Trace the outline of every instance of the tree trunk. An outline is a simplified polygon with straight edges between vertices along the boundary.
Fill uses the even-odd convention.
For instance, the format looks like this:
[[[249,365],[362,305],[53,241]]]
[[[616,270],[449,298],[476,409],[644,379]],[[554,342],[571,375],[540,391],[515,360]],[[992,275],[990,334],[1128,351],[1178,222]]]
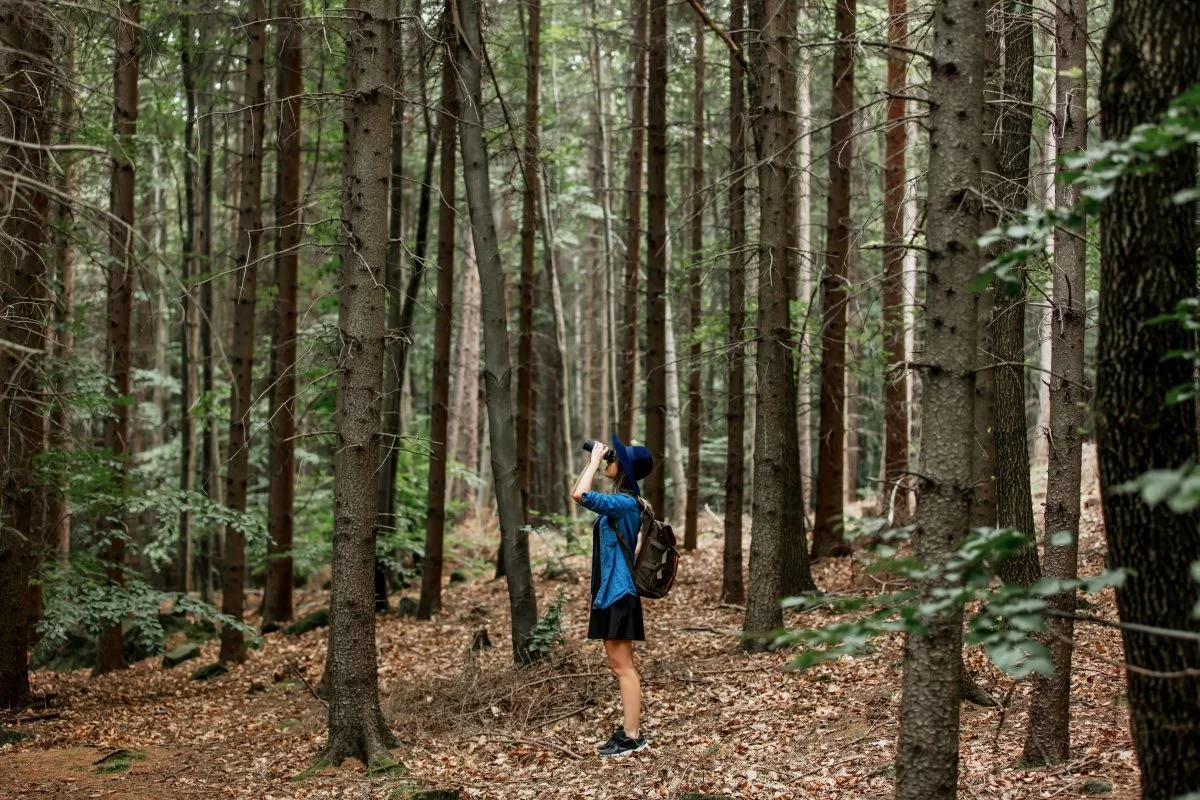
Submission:
[[[44,398],[39,381],[47,335],[48,236],[47,223],[51,208],[50,195],[41,188],[50,180],[46,151],[38,146],[49,141],[52,111],[48,106],[53,78],[58,71],[53,50],[54,20],[42,5],[11,1],[0,6],[0,135],[0,167],[10,174],[0,183],[7,203],[2,226],[5,254],[0,274],[0,298],[6,312],[0,316],[0,338],[4,343],[0,356],[0,413],[5,421],[5,444],[0,465],[0,601],[6,611],[0,624],[0,708],[21,708],[30,701],[28,655],[33,619],[31,583],[44,549],[45,511],[43,494],[35,488],[34,462],[46,447]]]
[[[469,235],[464,238],[464,258],[460,289],[460,318],[458,338],[455,350],[458,360],[454,384],[455,388],[454,411],[449,422],[456,432],[450,437],[455,458],[467,470],[478,475],[480,470],[479,445],[479,364],[480,342],[480,287],[473,238]],[[460,481],[451,496],[472,505],[477,493],[467,481]]]
[[[206,399],[212,397],[214,389],[213,360],[214,300],[213,285],[215,281],[213,266],[214,124],[214,100],[211,77],[205,74],[205,83],[208,99],[205,113],[200,120],[200,148],[203,153],[200,174],[200,215],[198,231],[198,249],[201,266],[197,279],[202,279],[200,290],[200,338],[201,393]],[[205,402],[201,425],[201,492],[211,501],[220,503],[219,454],[217,425],[212,402]],[[217,535],[210,526],[200,542],[198,564],[199,589],[202,599],[210,603],[214,595],[214,557]],[[201,51],[207,42],[207,25],[200,25],[197,51]]]
[[[1024,339],[1026,280],[1024,270],[1020,270],[1021,291],[1015,296],[997,291],[992,320],[996,366],[995,426],[997,526],[1015,529],[1029,537],[1026,545],[1000,565],[1000,576],[1007,582],[1030,586],[1040,575],[1033,518],[1025,402]],[[1004,8],[1004,34],[1003,107],[999,145],[999,171],[1002,207],[1007,215],[1019,214],[1029,205],[1030,157],[1032,130],[1033,73],[1034,51],[1031,6],[1022,6],[1015,0],[1006,0]]]
[[[276,279],[278,289],[275,301],[271,376],[273,380],[270,429],[268,522],[269,546],[262,627],[292,619],[293,560],[291,554],[293,539],[293,512],[295,493],[295,397],[297,386],[299,277],[298,272],[302,217],[300,176],[302,135],[301,106],[303,55],[300,0],[285,0],[279,33],[276,94],[281,104],[277,148],[276,219],[277,230]]]
[[[114,391],[112,415],[105,420],[105,444],[118,467],[117,485],[123,485],[128,473],[130,418],[131,336],[133,289],[133,251],[135,188],[135,141],[138,112],[138,68],[140,57],[140,5],[134,0],[119,4],[115,27],[116,57],[113,92],[115,100],[114,135],[117,140],[112,161],[112,218],[109,228],[109,248],[113,263],[108,272],[107,329],[106,357]],[[120,620],[113,620],[99,635],[93,676],[125,667],[121,651],[122,634]],[[124,583],[125,533],[102,533],[108,581],[118,586]],[[116,515],[121,515],[120,509],[114,509]]]
[[[535,250],[537,223],[538,182],[540,167],[538,122],[539,118],[540,32],[541,0],[523,0],[528,12],[528,26],[525,39],[525,64],[526,84],[524,145],[521,160],[523,181],[521,236],[520,307],[518,348],[516,427],[518,478],[525,521],[529,521],[530,468],[532,454],[532,420],[534,412],[533,382],[534,376],[533,315],[537,286],[535,267]]]
[[[701,366],[702,346],[701,335],[703,323],[702,311],[703,243],[704,138],[705,130],[704,105],[704,40],[707,30],[698,16],[695,22],[695,67],[693,113],[693,164],[691,208],[691,256],[692,264],[688,281],[690,344],[689,348],[687,438],[688,456],[686,472],[687,490],[685,521],[684,548],[691,551],[697,547],[700,470],[700,454],[702,421]]]
[[[807,48],[801,48],[798,58],[798,85],[797,89],[799,133],[797,147],[798,165],[797,217],[796,222],[799,280],[799,299],[804,309],[804,317],[800,328],[797,408],[800,445],[800,462],[806,514],[814,498],[814,464],[812,446],[813,401],[812,380],[813,374],[811,354],[815,311],[813,288],[816,261],[812,243],[813,153],[811,88],[812,84],[812,59]]]
[[[653,508],[661,510],[665,507],[665,484],[667,449],[667,419],[666,321],[667,225],[667,105],[668,57],[667,34],[668,23],[667,0],[649,0],[648,144],[649,148],[646,316],[647,328],[646,375],[646,445],[653,455],[655,467],[642,489]]]
[[[781,594],[795,588],[814,589],[804,549],[804,515],[800,471],[790,319],[791,285],[788,277],[795,262],[789,247],[789,227],[794,224],[794,194],[789,184],[795,180],[794,92],[786,89],[795,84],[792,57],[797,24],[796,5],[785,0],[764,0],[751,16],[761,21],[761,46],[756,48],[752,122],[757,153],[762,216],[758,260],[758,339],[756,363],[756,440],[749,584],[744,631],[761,635],[782,626]],[[759,649],[766,643],[761,638],[745,640],[747,649]],[[798,544],[799,570],[787,569]]]
[[[1047,578],[1070,581],[1077,576],[1082,458],[1082,426],[1085,398],[1084,377],[1086,230],[1055,231],[1053,301],[1056,318],[1052,328],[1050,372],[1050,426],[1044,532],[1044,572]],[[1070,693],[1074,624],[1073,619],[1051,617],[1046,620],[1052,635],[1048,644],[1055,675],[1036,676],[1023,757],[1030,762],[1050,763],[1068,760],[1070,740]],[[1055,47],[1057,146],[1058,153],[1079,153],[1086,150],[1087,120],[1087,0],[1069,0],[1055,8]],[[1064,207],[1071,208],[1078,202],[1078,188],[1064,181],[1055,199]],[[1075,610],[1075,591],[1055,595],[1050,601],[1053,609],[1070,614]],[[1068,534],[1068,542],[1056,542],[1055,534]]]
[[[346,5],[351,29],[347,38],[342,181],[342,254],[339,319],[339,366],[336,418],[335,492],[330,633],[326,676],[329,690],[327,759],[337,765],[346,757],[358,758],[372,770],[392,762],[387,747],[396,744],[385,723],[379,706],[374,606],[375,516],[381,413],[382,368],[386,312],[384,276],[387,254],[392,45],[390,0],[352,0]]]
[[[247,42],[246,73],[243,95],[241,180],[235,257],[234,306],[234,326],[231,358],[233,373],[230,402],[229,455],[226,479],[226,503],[235,514],[245,512],[249,474],[249,441],[259,254],[263,227],[261,201],[265,104],[265,0],[252,0],[249,21],[246,25]],[[245,534],[239,524],[226,525],[222,566],[222,612],[240,621],[244,612]],[[244,633],[230,625],[221,630],[220,660],[242,662],[246,656]]]
[[[62,230],[55,243],[58,291],[54,307],[53,351],[56,359],[68,359],[74,348],[75,296],[77,253],[74,237],[75,212],[73,203],[74,189],[73,158],[69,153],[59,155],[62,171],[59,187],[64,199],[56,205]],[[74,83],[77,79],[76,60],[76,38],[74,26],[67,22],[64,59],[64,80],[61,87],[62,96],[59,139],[68,143],[75,136],[77,111]],[[58,560],[64,566],[69,560],[71,524],[70,510],[66,497],[69,486],[63,477],[57,491],[50,495],[47,515]],[[63,399],[72,391],[72,382],[64,369],[55,389],[61,398],[54,402],[50,424],[49,447],[56,452],[65,453],[73,449],[71,405]]]
[[[845,417],[845,363],[848,265],[850,236],[850,173],[853,155],[854,91],[854,46],[850,43],[856,29],[856,0],[838,0],[836,14],[836,35],[843,43],[835,46],[830,130],[831,134],[830,182],[827,209],[826,267],[822,277],[821,390],[817,490],[812,549],[813,558],[849,554],[842,534]]]
[[[905,337],[903,268],[907,247],[907,230],[904,205],[906,188],[907,116],[907,53],[893,48],[888,54],[887,86],[889,94],[884,162],[884,273],[883,306],[884,347],[887,361],[884,384],[884,482],[881,486],[880,506],[896,525],[906,525],[909,516],[908,495],[898,485],[908,471],[908,426],[907,419],[908,369],[905,363]],[[908,46],[907,0],[889,0],[888,38],[891,45]]]
[[[671,502],[669,507],[658,506],[663,518],[678,518],[684,500],[683,493],[686,487],[687,479],[685,474],[681,424],[678,362],[673,307],[669,294],[664,293],[665,345],[664,355],[666,394],[666,451],[667,471],[671,485]],[[670,264],[670,242],[668,242],[666,261]]]
[[[551,294],[551,309],[555,334],[554,344],[557,356],[556,367],[556,378],[562,388],[558,397],[561,420],[558,446],[563,465],[571,463],[571,455],[574,450],[571,425],[571,405],[569,388],[569,375],[566,332],[562,296],[554,247],[544,247],[544,262]],[[552,243],[556,239],[550,227],[552,221],[548,206],[547,189],[543,183],[540,197],[543,225],[543,240]],[[575,516],[575,504],[567,501],[567,514],[572,520]],[[566,471],[561,470],[568,484],[572,477]],[[563,486],[568,492],[570,486]]]
[[[485,346],[485,377],[491,445],[491,459],[500,523],[511,613],[513,659],[520,664],[530,659],[529,638],[537,619],[536,598],[533,590],[527,532],[522,524],[519,486],[515,460],[516,438],[513,422],[510,390],[512,377],[507,334],[507,317],[502,267],[493,217],[486,148],[483,141],[480,112],[481,96],[481,73],[480,52],[482,41],[478,0],[457,0],[460,26],[457,50],[459,93],[463,107],[460,130],[466,192],[477,253],[480,278]]]
[[[196,465],[196,424],[193,413],[197,400],[197,363],[199,359],[199,308],[192,288],[200,272],[197,248],[197,218],[195,165],[197,152],[196,139],[196,122],[198,99],[194,66],[194,22],[191,14],[182,16],[181,25],[180,59],[185,98],[185,118],[183,171],[184,195],[181,282],[183,287],[180,362],[181,387],[180,398],[181,449],[179,487],[185,504],[180,512],[174,584],[178,590],[189,593],[192,589],[192,548],[190,496],[194,488]]]
[[[1097,441],[1109,568],[1132,570],[1117,596],[1120,621],[1200,634],[1200,622],[1191,612],[1197,587],[1188,570],[1200,558],[1199,513],[1177,514],[1163,503],[1150,507],[1139,494],[1115,492],[1114,488],[1153,469],[1180,469],[1196,456],[1195,400],[1189,399],[1167,405],[1163,400],[1171,389],[1194,380],[1191,361],[1166,358],[1170,352],[1195,350],[1195,335],[1176,324],[1151,325],[1146,322],[1196,294],[1196,204],[1171,198],[1196,186],[1197,160],[1195,148],[1185,147],[1156,161],[1154,169],[1118,178],[1101,212],[1101,290],[1096,397]],[[1190,2],[1153,0],[1115,0],[1104,44],[1101,89],[1102,130],[1107,140],[1123,140],[1139,125],[1156,121],[1175,97],[1200,81],[1200,6]],[[1132,668],[1166,673],[1200,668],[1200,652],[1193,642],[1125,629],[1123,633],[1132,733],[1142,777],[1142,797],[1161,800],[1200,790],[1200,720],[1195,679],[1147,675]]]
[[[721,599],[725,603],[742,604],[745,599],[742,551],[745,460],[745,340],[745,178],[746,132],[743,64],[738,58],[730,58],[730,139],[731,147],[729,205],[730,239],[729,266],[729,338],[730,354],[727,364],[727,386],[724,532]],[[732,0],[730,35],[740,48],[743,42],[744,10],[743,0]]]
[[[637,407],[637,356],[640,351],[638,335],[638,309],[640,272],[644,142],[646,134],[646,105],[648,49],[648,0],[633,0],[635,11],[635,35],[631,97],[631,139],[626,190],[624,309],[620,385],[621,404],[620,437],[626,443],[635,437]]]
[[[969,526],[972,482],[972,439],[975,366],[977,297],[966,288],[979,269],[978,240],[981,214],[980,133],[982,128],[985,7],[974,0],[941,0],[934,10],[933,55],[939,68],[933,71],[930,95],[940,100],[929,111],[930,147],[938,156],[931,161],[928,182],[927,238],[930,250],[928,279],[931,290],[927,302],[924,361],[929,364],[924,392],[925,413],[938,423],[924,432],[915,556],[927,565],[944,564]],[[924,633],[910,634],[906,640],[900,730],[897,752],[896,797],[900,800],[938,800],[957,796],[959,742],[959,684],[961,669],[962,609],[957,608],[928,619]],[[948,582],[926,580],[917,587],[924,597]]]
[[[452,318],[456,214],[456,129],[459,107],[455,83],[453,54],[447,49],[443,58],[440,131],[439,199],[437,261],[438,271],[430,413],[431,424],[430,437],[432,445],[429,463],[425,543],[418,619],[428,619],[440,608],[446,497],[446,476],[449,453],[448,440],[449,362]]]

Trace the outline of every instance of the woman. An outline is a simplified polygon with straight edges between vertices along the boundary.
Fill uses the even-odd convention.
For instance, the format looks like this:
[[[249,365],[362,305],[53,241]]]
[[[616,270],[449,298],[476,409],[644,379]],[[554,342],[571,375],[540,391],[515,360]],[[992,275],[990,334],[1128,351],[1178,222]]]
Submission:
[[[636,551],[641,519],[638,482],[649,475],[654,465],[650,451],[640,446],[627,447],[613,434],[612,449],[599,442],[594,443],[589,462],[580,475],[572,492],[572,499],[598,515],[593,527],[593,546],[591,588],[592,603],[589,622],[588,639],[602,639],[610,668],[619,681],[624,723],[600,749],[600,757],[623,756],[646,749],[648,743],[640,730],[641,693],[639,676],[633,662],[633,641],[644,641],[641,600],[636,591],[627,561],[617,537],[623,536],[631,554]],[[605,494],[592,491],[592,483],[603,462],[603,475],[613,481],[615,493]]]

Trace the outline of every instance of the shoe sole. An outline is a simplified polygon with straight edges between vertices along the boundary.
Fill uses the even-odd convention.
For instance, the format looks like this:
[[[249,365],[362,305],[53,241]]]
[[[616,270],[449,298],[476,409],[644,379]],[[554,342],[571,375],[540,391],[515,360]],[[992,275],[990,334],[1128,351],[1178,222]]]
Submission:
[[[641,752],[649,748],[649,742],[645,741],[639,746],[633,749],[614,753],[607,754],[601,753],[599,758],[604,759],[615,757],[623,757],[628,756],[634,753]]]

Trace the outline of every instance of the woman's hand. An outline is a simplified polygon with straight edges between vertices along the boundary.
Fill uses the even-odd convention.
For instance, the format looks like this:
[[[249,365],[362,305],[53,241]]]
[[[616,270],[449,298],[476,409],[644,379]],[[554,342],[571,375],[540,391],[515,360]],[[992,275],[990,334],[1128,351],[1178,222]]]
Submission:
[[[590,452],[591,460],[592,465],[599,467],[605,456],[611,448],[597,441]]]
[[[590,459],[579,477],[571,494],[572,499],[577,503],[582,503],[583,495],[591,490],[591,486],[595,473],[599,470],[605,455],[608,451],[608,447],[599,442],[595,442],[590,453]]]

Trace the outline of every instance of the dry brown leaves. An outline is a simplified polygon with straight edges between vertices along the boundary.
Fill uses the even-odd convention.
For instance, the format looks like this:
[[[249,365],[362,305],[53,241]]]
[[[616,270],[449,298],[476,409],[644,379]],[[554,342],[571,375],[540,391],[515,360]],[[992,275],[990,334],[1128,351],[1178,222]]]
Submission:
[[[741,612],[719,605],[720,542],[715,529],[702,534],[700,551],[685,556],[677,589],[666,601],[646,602],[647,642],[637,648],[645,693],[644,729],[653,743],[649,751],[617,762],[600,762],[593,748],[620,720],[619,698],[598,643],[584,641],[587,618],[587,558],[571,559],[575,582],[538,581],[541,609],[563,590],[567,642],[551,662],[516,672],[509,666],[508,605],[504,584],[482,578],[447,588],[443,612],[431,623],[388,615],[378,619],[379,671],[383,709],[401,741],[394,755],[425,785],[456,788],[469,798],[672,798],[685,791],[704,791],[744,798],[890,798],[899,707],[902,646],[898,636],[879,642],[878,651],[801,674],[784,671],[787,654],[744,657],[728,632],[740,628]],[[217,643],[204,645],[203,660],[165,671],[152,659],[118,674],[90,681],[85,673],[35,675],[35,691],[55,693],[60,718],[28,723],[37,739],[0,751],[0,796],[20,798],[98,797],[387,798],[400,779],[368,779],[357,762],[294,783],[323,745],[325,709],[301,683],[276,683],[294,665],[315,684],[324,664],[325,630],[297,637],[272,634],[247,662],[206,684],[189,681],[190,667],[216,659]],[[1120,637],[1114,632],[1081,625],[1073,687],[1073,761],[1045,771],[1018,768],[1030,686],[1013,683],[986,664],[982,653],[969,650],[966,661],[980,683],[996,696],[1013,695],[1008,710],[963,707],[960,796],[1001,800],[1077,796],[1085,779],[1112,783],[1112,798],[1136,798],[1138,783],[1120,672],[1107,661],[1121,658]],[[152,756],[121,775],[97,776],[87,770],[88,756],[116,746],[149,751]],[[816,579],[826,590],[857,590],[867,581],[844,561],[817,564]],[[1093,504],[1089,509],[1081,546],[1084,573],[1100,570],[1104,547]],[[837,619],[826,608],[789,619],[794,625],[818,625]],[[496,648],[471,653],[474,632],[486,626]],[[1094,613],[1115,619],[1111,592]],[[319,594],[308,594],[301,613],[325,601]],[[536,552],[545,556],[545,543],[535,539]],[[247,693],[253,683],[267,691]]]

